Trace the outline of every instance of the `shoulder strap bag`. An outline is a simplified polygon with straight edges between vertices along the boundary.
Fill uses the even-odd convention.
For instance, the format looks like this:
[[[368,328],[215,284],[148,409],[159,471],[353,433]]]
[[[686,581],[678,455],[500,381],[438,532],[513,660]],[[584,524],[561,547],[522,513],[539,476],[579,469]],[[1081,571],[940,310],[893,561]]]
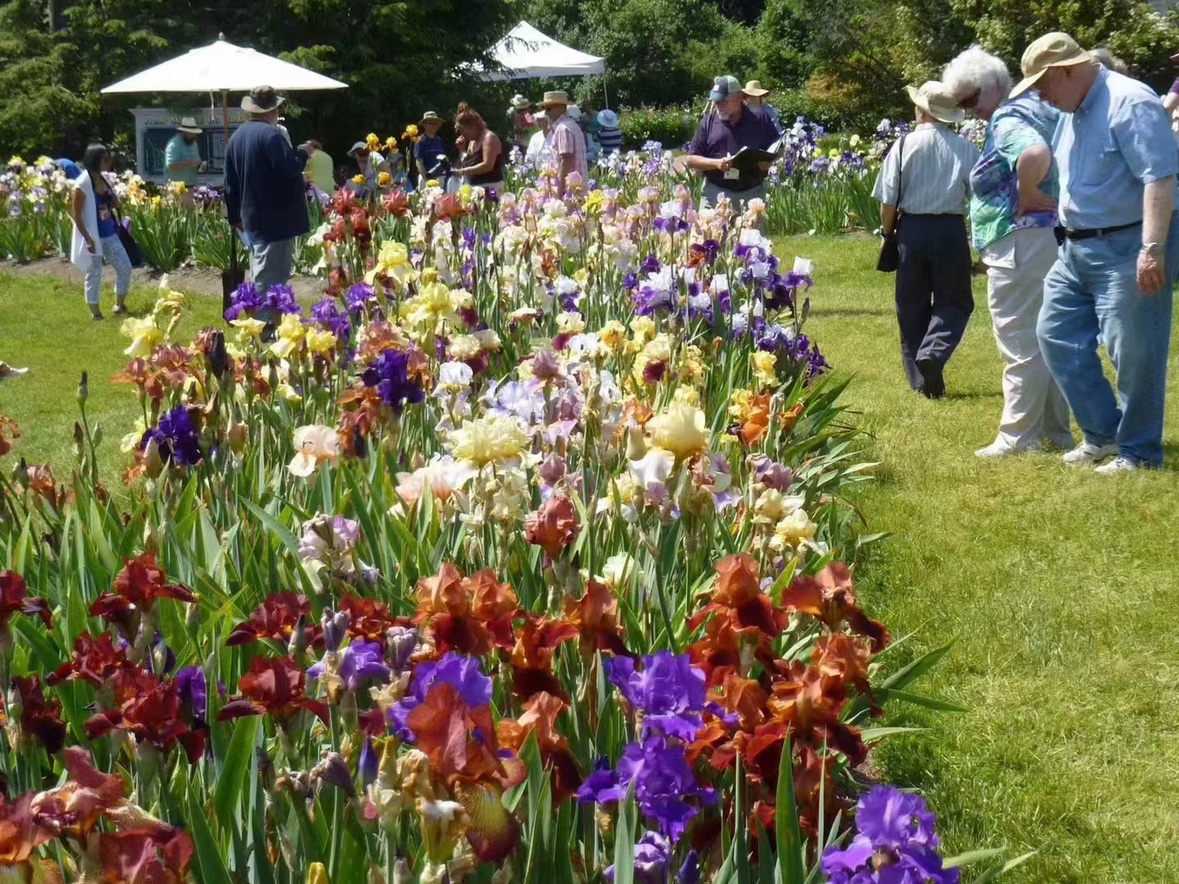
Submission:
[[[892,235],[884,236],[877,264],[877,270],[886,273],[895,272],[899,266],[899,246],[894,228]],[[898,146],[899,156],[897,179],[897,197],[898,221],[903,192],[903,152],[905,136],[902,136]]]

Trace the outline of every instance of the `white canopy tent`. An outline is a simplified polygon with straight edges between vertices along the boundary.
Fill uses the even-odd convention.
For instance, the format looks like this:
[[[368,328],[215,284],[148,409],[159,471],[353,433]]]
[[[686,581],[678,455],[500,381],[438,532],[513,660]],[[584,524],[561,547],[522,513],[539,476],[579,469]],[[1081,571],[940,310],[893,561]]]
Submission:
[[[526,21],[522,21],[490,49],[490,54],[502,69],[480,72],[479,77],[492,81],[506,81],[516,79],[534,79],[570,76],[583,76],[606,73],[605,59],[569,47],[544,34]]]
[[[334,90],[347,88],[347,84],[248,48],[234,45],[221,38],[209,45],[192,50],[102,89],[102,94],[161,92],[213,93],[246,92],[260,85],[269,85],[280,91]]]

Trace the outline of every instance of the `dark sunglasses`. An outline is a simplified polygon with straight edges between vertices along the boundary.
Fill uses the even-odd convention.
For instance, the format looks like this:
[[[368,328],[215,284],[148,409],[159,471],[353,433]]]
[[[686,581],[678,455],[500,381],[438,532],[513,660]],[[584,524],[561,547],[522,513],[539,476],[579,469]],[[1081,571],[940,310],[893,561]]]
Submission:
[[[958,107],[962,109],[973,109],[977,104],[979,100],[981,92],[981,89],[977,89],[967,96],[958,103]]]

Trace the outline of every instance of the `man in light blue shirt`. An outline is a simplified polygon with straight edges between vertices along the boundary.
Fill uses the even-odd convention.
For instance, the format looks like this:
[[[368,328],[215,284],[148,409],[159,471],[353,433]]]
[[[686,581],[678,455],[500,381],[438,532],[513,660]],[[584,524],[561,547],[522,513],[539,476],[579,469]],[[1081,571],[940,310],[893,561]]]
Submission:
[[[1156,94],[1140,82],[1102,67],[1066,33],[1051,33],[1032,43],[1023,56],[1024,79],[1012,92],[1013,96],[1036,86],[1043,99],[1065,113],[1053,138],[1060,183],[1058,258],[1045,280],[1044,301],[1037,330],[1042,352],[1084,435],[1083,443],[1063,458],[1072,466],[1092,466],[1113,457],[1097,471],[1112,474],[1161,465],[1166,374],[1173,306],[1173,285],[1179,273],[1179,217],[1174,214],[1179,157],[1165,111]],[[1099,335],[1104,341],[1117,374],[1117,396],[1104,375],[1098,352]]]
[[[198,141],[203,129],[197,127],[193,118],[183,118],[177,129],[177,134],[168,142],[165,152],[165,171],[167,180],[171,182],[179,182],[192,189],[198,182],[198,176],[204,165],[201,158]]]

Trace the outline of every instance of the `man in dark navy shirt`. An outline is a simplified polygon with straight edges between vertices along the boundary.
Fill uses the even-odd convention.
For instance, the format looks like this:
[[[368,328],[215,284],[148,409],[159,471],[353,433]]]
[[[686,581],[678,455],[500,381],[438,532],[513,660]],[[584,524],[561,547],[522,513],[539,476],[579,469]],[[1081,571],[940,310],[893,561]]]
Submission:
[[[449,164],[446,144],[439,134],[443,119],[432,110],[425,113],[419,124],[421,135],[420,140],[414,145],[413,150],[416,167],[419,174],[419,189],[424,187],[427,180],[433,179],[438,180],[440,185],[445,188]]]
[[[749,201],[755,198],[765,199],[765,175],[769,165],[755,167],[741,171],[732,166],[730,160],[742,147],[767,151],[779,138],[776,127],[761,109],[745,106],[742,86],[734,76],[717,77],[709,96],[712,106],[687,150],[684,160],[687,167],[704,173],[706,181],[702,199],[713,207],[722,193],[742,211]]]
[[[228,220],[235,229],[242,232],[249,248],[252,278],[260,294],[271,286],[288,283],[292,272],[296,238],[310,231],[303,173],[309,154],[306,144],[294,149],[278,126],[279,109],[284,101],[271,86],[256,87],[242,102],[242,106],[252,117],[234,133],[227,144],[225,190]]]

